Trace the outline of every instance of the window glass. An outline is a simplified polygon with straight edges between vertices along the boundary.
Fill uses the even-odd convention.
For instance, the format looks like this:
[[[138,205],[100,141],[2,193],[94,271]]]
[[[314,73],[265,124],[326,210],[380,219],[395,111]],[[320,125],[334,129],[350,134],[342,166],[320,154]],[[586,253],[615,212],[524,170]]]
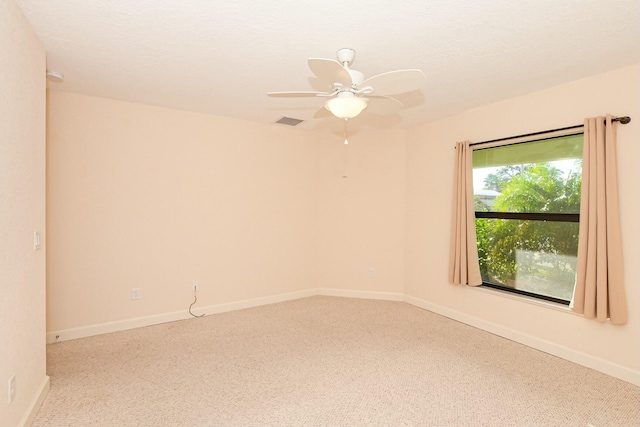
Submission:
[[[481,271],[483,280],[486,284],[565,303],[571,299],[575,279],[578,239],[582,161],[582,134],[487,148],[475,149],[473,155],[474,202],[476,213],[476,226]]]
[[[484,282],[569,301],[572,297],[575,280],[579,223],[573,222],[531,221],[480,218],[475,220],[478,237],[481,273]]]

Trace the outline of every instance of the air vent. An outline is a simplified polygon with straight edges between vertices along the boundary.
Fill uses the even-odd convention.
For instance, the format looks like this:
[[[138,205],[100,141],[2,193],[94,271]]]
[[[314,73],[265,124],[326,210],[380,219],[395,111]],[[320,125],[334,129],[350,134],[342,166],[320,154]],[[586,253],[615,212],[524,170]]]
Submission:
[[[303,120],[287,117],[282,117],[282,118],[275,122],[276,123],[291,126],[295,126],[303,122]]]

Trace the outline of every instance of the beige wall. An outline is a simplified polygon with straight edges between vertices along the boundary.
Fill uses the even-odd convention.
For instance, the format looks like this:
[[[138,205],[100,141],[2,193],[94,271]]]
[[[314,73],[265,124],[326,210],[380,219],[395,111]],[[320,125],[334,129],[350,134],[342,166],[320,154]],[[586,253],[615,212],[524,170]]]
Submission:
[[[350,291],[401,293],[403,284],[405,131],[360,132],[350,137],[347,165],[348,178],[344,180],[344,147],[342,136],[295,130],[277,125],[266,125],[50,90],[48,100],[47,202],[48,206],[48,331],[59,331],[187,309],[192,300],[191,281],[199,280],[198,307],[207,306],[322,287]],[[131,300],[131,288],[140,287],[142,299]],[[369,268],[374,268],[375,276],[369,277]]]
[[[14,427],[20,425],[46,384],[45,317],[45,248],[34,252],[33,235],[35,230],[45,232],[45,51],[27,21],[13,1],[1,0],[0,5],[0,261],[0,427]],[[7,403],[8,381],[13,374],[16,379],[16,394],[12,404]]]
[[[450,286],[446,280],[454,141],[466,139],[484,140],[581,123],[584,117],[607,113],[632,115],[632,124],[619,127],[622,226],[625,236],[638,235],[639,204],[635,185],[638,181],[639,100],[627,94],[638,93],[640,67],[636,66],[506,101],[408,130],[361,132],[350,135],[345,173],[345,147],[339,134],[322,134],[124,102],[50,91],[47,164],[48,242],[48,331],[55,331],[184,310],[192,300],[191,281],[200,281],[199,307],[310,289],[326,288],[370,295],[376,292],[405,295],[536,340],[638,373],[639,297],[637,287],[628,279],[630,322],[624,327],[604,325],[567,313],[468,288]],[[624,239],[626,278],[638,276],[639,240]],[[142,300],[131,301],[132,287],[141,287]]]
[[[471,111],[412,129],[408,135],[407,156],[407,199],[405,293],[441,307],[532,337],[541,342],[568,348],[634,371],[640,372],[640,295],[636,278],[640,276],[640,241],[638,184],[640,180],[640,100],[640,65],[563,85]],[[626,126],[618,125],[618,149],[621,219],[626,283],[629,305],[629,323],[623,327],[597,323],[572,314],[554,310],[466,287],[447,284],[447,273],[454,152],[454,142],[462,140],[481,141],[583,123],[583,118],[607,113],[632,116],[632,122]]]
[[[405,196],[405,130],[390,131],[359,132],[349,136],[349,144],[345,146],[342,136],[331,134],[321,135],[321,142],[319,200],[318,283],[320,287],[359,291],[402,293],[403,287]],[[368,275],[371,267],[374,271],[374,277]],[[347,178],[342,178],[346,171]]]
[[[206,115],[67,93],[51,90],[48,97],[47,196],[48,207],[47,224],[49,230],[47,324],[49,332],[188,309],[193,300],[191,282],[199,280],[198,307],[207,306],[317,287],[318,145],[314,134],[277,125],[264,125]],[[141,300],[131,300],[131,289],[141,288]]]

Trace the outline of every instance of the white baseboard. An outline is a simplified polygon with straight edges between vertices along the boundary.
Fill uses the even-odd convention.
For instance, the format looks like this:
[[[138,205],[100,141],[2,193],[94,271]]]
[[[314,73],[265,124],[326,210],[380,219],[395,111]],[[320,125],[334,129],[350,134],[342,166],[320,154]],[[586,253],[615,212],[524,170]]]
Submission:
[[[332,288],[318,288],[316,295],[355,298],[392,301],[404,301],[404,295],[401,293],[384,292],[368,291],[348,290]]]
[[[404,301],[415,306],[435,313],[508,339],[561,358],[598,371],[636,385],[640,385],[640,372],[589,355],[515,330],[451,309],[405,294]]]
[[[187,309],[185,310],[103,323],[57,331],[48,332],[46,337],[47,343],[51,343],[86,337],[108,333],[121,331],[164,323],[192,318]],[[195,315],[209,315],[265,305],[308,297],[317,295],[317,288],[280,294],[226,303],[207,306],[198,308],[193,308],[192,311]]]
[[[586,354],[494,323],[411,296],[400,293],[350,290],[331,288],[313,288],[305,290],[268,296],[196,308],[191,311],[197,315],[205,314],[209,315],[293,300],[317,295],[393,301],[403,301],[418,307],[528,346],[564,359],[596,370],[636,385],[640,385],[640,372]],[[191,318],[187,310],[160,314],[57,331],[47,333],[47,343],[50,343],[136,328]]]
[[[30,427],[35,419],[36,416],[49,391],[50,385],[50,377],[45,375],[45,378],[38,390],[22,419],[19,425],[21,427]]]
[[[317,289],[313,288],[305,290],[280,294],[244,300],[221,304],[213,305],[196,310],[192,310],[196,315],[201,314],[214,314],[260,306],[293,300],[309,297],[317,295]]]

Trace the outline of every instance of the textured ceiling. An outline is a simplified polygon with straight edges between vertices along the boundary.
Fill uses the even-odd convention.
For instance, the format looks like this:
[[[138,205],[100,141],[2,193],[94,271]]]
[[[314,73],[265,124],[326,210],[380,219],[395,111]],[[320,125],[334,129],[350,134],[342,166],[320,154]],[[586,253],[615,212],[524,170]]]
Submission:
[[[284,116],[306,120],[298,128],[337,129],[343,125],[337,118],[312,119],[314,112],[324,103],[322,98],[277,99],[265,96],[268,91],[312,90],[306,59],[313,56],[334,59],[337,48],[352,47],[357,53],[352,67],[369,76],[396,69],[418,68],[424,71],[428,83],[420,90],[398,97],[407,106],[399,115],[379,117],[364,113],[351,121],[354,128],[407,127],[519,95],[640,62],[640,2],[636,0],[383,0],[283,0],[273,1],[239,0],[17,0],[47,50],[49,68],[65,73],[64,83],[49,83],[49,87],[65,91],[226,116],[269,124]]]

